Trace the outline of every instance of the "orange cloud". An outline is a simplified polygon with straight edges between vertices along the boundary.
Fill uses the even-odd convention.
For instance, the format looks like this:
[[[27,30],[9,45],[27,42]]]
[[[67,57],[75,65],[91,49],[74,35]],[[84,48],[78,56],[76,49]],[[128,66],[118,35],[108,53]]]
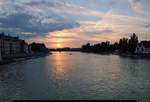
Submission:
[[[69,29],[65,29],[61,31],[49,32],[46,36],[42,37],[37,37],[31,40],[34,40],[32,41],[44,42],[47,46],[48,47],[54,47],[52,48],[59,47],[79,47],[83,44],[88,42],[92,42],[97,43],[104,41],[109,41],[114,42],[119,40],[120,38],[124,37],[128,37],[130,36],[124,34],[136,32],[141,32],[145,33],[145,35],[142,39],[146,38],[146,33],[148,37],[149,35],[148,36],[149,31],[150,30],[143,27],[146,22],[150,22],[146,19],[135,17],[130,16],[116,15],[111,12],[109,12],[103,16],[102,20],[94,21],[79,21],[80,25],[80,27]],[[142,35],[143,34],[139,34],[141,38]],[[96,15],[98,16],[100,16],[101,15]],[[94,14],[95,16],[95,13]],[[108,31],[109,30],[111,31]]]
[[[116,41],[122,37],[124,36],[120,34],[111,33],[109,34],[103,33],[105,34],[101,34],[101,32],[96,34],[93,34],[89,35],[83,32],[86,32],[86,30],[83,31],[81,28],[83,27],[78,27],[80,28],[76,28],[67,30],[67,29],[65,30],[53,32],[48,33],[45,37],[38,37],[34,39],[32,39],[32,40],[40,42],[44,42],[47,46],[48,47],[52,48],[69,47],[80,47],[82,43],[83,44],[89,42],[95,42],[99,43],[97,42],[108,41],[112,41],[112,42]],[[98,29],[93,29],[96,30]]]

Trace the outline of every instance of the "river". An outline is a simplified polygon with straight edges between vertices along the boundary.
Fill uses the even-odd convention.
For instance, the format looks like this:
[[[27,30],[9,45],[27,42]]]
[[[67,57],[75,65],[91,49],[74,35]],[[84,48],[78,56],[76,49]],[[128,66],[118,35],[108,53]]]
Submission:
[[[0,66],[0,100],[25,100],[23,99],[30,100],[60,100],[64,99],[65,100],[71,99],[72,100],[82,99],[89,100],[101,100],[136,99],[150,99],[150,60],[146,59],[137,59],[125,58],[115,55],[103,55],[91,54],[76,52],[61,52],[63,53],[54,52],[53,54],[48,56],[35,59],[25,60],[27,61],[18,62]]]

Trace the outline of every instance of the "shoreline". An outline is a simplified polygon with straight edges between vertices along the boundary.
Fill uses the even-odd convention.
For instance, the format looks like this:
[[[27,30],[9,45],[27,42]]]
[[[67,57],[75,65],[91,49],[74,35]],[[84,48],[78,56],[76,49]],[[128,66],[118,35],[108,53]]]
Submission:
[[[23,61],[36,58],[48,56],[49,55],[53,53],[49,52],[45,52],[47,53],[43,52],[38,52],[40,53],[25,54],[22,54],[18,56],[12,56],[8,57],[8,56],[3,59],[4,60],[0,62],[0,65],[3,65],[16,62],[21,61]]]
[[[138,54],[124,53],[120,53],[116,52],[118,53],[114,52],[98,52],[100,53],[96,52],[86,52],[80,51],[83,53],[91,53],[99,55],[111,55],[109,54],[113,55],[117,55],[121,57],[135,58],[141,58],[141,59],[145,58],[149,58],[150,60],[150,54]]]
[[[119,54],[119,56],[124,57],[132,58],[139,59],[150,59],[150,54]]]
[[[0,62],[0,65],[3,65],[16,62],[21,61],[23,61],[36,58],[43,57],[53,54],[50,52],[40,52],[38,53],[24,54],[19,55],[15,56],[9,56],[8,58],[8,56],[3,59],[4,60]],[[150,59],[150,54],[135,54],[123,53],[109,52],[98,52],[100,53],[94,52],[89,52],[77,51],[75,52],[88,53],[100,55],[117,55],[121,57],[131,58],[138,59]]]

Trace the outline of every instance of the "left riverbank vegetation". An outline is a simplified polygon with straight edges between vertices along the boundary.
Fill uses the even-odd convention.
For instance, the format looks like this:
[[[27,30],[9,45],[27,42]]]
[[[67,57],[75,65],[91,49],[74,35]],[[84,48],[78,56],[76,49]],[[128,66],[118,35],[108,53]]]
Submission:
[[[8,35],[7,35],[3,32],[1,33],[0,34],[0,64],[2,64],[14,61],[14,59],[17,60],[15,59],[24,58],[28,58],[42,56],[48,54],[49,54],[50,50],[47,48],[46,47],[44,43],[38,43],[32,42],[34,43],[29,44],[24,40],[20,39],[19,37],[15,37]]]
[[[110,41],[103,42],[96,44],[92,45],[89,43],[88,43],[84,45],[83,44],[81,50],[82,52],[95,53],[106,54],[113,53],[123,55],[144,55],[149,56],[150,54],[150,41],[140,41],[139,42],[138,37],[134,32],[131,37],[129,39],[124,37],[119,40],[120,41],[113,43],[115,44],[111,44]]]

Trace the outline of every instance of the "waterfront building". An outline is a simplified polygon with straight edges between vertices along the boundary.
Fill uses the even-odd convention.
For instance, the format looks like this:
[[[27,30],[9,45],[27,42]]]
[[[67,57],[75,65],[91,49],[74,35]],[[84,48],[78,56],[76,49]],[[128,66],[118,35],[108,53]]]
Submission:
[[[143,41],[137,45],[135,53],[140,54],[150,54],[150,41]]]
[[[30,51],[29,46],[25,41],[26,40],[22,40],[21,42],[20,40],[21,48],[21,52],[24,53],[28,54],[30,52],[29,49]]]
[[[19,37],[14,37],[7,35],[3,34],[5,33],[0,33],[0,50],[2,57],[5,56],[15,55],[24,53],[28,53],[28,44],[23,40],[19,39]]]

